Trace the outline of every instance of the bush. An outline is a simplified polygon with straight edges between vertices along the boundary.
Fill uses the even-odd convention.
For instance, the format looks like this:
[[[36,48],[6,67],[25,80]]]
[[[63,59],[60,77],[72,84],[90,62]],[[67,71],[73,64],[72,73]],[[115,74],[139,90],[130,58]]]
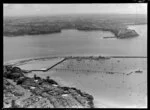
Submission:
[[[34,79],[38,78],[37,77],[35,73],[34,75]]]
[[[13,67],[11,71],[12,73],[17,72],[18,73],[22,73],[22,70],[18,67]]]
[[[10,65],[5,65],[3,68],[3,72],[4,74],[10,72],[11,72],[12,68],[12,66]]]
[[[51,78],[48,76],[45,78],[48,80]]]
[[[34,76],[35,81],[36,80],[40,80],[42,78],[38,77],[35,73]]]
[[[17,80],[17,85],[21,84],[27,79],[24,77],[22,77]]]
[[[58,85],[58,83],[51,79],[47,79],[46,81],[51,84],[55,84]]]

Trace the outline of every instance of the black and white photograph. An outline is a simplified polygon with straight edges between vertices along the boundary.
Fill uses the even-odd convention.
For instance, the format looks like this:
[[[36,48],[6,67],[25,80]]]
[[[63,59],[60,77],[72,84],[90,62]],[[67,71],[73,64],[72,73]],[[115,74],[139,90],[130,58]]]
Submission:
[[[3,3],[3,108],[147,108],[147,96],[148,92],[147,79],[147,21],[148,3]]]

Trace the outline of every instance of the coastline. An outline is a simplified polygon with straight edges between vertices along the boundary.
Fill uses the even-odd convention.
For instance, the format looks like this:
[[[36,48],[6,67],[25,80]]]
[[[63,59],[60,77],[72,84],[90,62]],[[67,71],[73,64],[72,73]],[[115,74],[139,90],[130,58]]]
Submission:
[[[71,56],[67,55],[69,56],[63,56],[51,57],[53,56],[45,57],[35,57],[27,58],[23,59],[25,58],[20,59],[12,60],[4,62],[4,65],[15,65],[20,63],[31,62],[29,61],[43,60],[55,59],[60,58],[60,59],[67,58],[67,59],[70,58],[85,58],[83,57],[88,58],[93,58],[91,57],[95,58],[93,57],[98,58],[98,57],[101,58],[147,58],[147,56],[122,56],[124,55],[120,56],[116,56],[102,55],[97,56],[99,55],[92,56],[90,55],[77,55]]]
[[[123,38],[137,37],[138,35],[138,33],[134,30],[129,29],[125,28],[119,30],[111,29],[98,29],[100,28],[94,29],[86,29],[82,28],[78,29],[79,28],[75,29],[77,28],[72,28],[77,30],[80,31],[107,31],[111,32],[116,36],[114,38],[122,39]],[[50,34],[61,33],[62,29],[57,32],[53,31],[55,32],[40,33],[40,34],[39,33],[31,34],[14,34],[14,36],[12,32],[10,35],[8,34],[4,34],[5,37],[14,37],[26,35],[47,35]]]
[[[61,5],[57,6],[47,5],[43,6],[40,4],[27,5],[15,4],[11,7],[10,4],[3,4],[4,13],[3,18],[3,44],[4,48],[3,61],[3,109],[16,108],[49,108],[47,109],[56,108],[90,108],[148,108],[148,90],[148,83],[147,40],[147,31],[148,23],[146,10],[147,6],[142,5],[140,11],[135,9],[139,7],[137,6],[130,7],[130,3],[126,6],[118,5],[118,6],[107,4],[101,4],[95,7],[89,4],[86,8],[85,4],[78,6]],[[131,10],[126,9],[128,6]]]
[[[63,86],[72,87],[78,88],[78,86],[72,86],[75,84],[72,84],[66,80],[63,79],[59,77],[55,76],[55,70],[57,74],[57,72],[58,72],[69,71],[66,69],[67,70],[63,70],[59,69],[59,65],[58,68],[56,65],[56,69],[54,66],[54,69],[47,71],[49,67],[44,69],[44,71],[40,69],[44,67],[41,66],[41,68],[38,67],[37,68],[36,63],[38,60],[41,61],[45,62],[49,60],[50,63],[51,61],[51,59],[56,58],[57,60],[57,57],[48,57],[44,58],[33,58],[29,60],[30,59],[26,60],[28,59],[22,61],[23,64],[22,64],[20,62],[18,63],[18,67],[19,67],[23,68],[24,66],[23,65],[25,65],[32,64],[31,62],[33,61],[33,66],[34,64],[37,69],[37,71],[33,71],[26,74],[29,74],[31,79],[35,73],[39,73],[36,75],[38,76],[45,79],[45,78],[47,78],[45,77],[50,75],[51,78],[56,81],[59,85]],[[93,61],[97,61],[99,59],[105,59],[106,61],[112,59],[114,59],[114,61],[118,61],[119,59],[121,60],[130,58],[137,59],[137,60],[142,58],[143,59],[148,57],[137,57],[133,56],[135,57],[123,56],[116,56],[118,57],[113,56],[109,57],[111,56],[105,56],[107,57],[101,56],[83,56],[85,57],[81,56],[66,56],[65,59],[66,57],[68,61],[71,60],[76,60],[80,62],[80,61],[85,60],[89,60],[90,63],[91,59]],[[130,76],[134,75],[136,73],[133,73],[133,72],[138,70],[136,68],[135,70],[129,71],[124,73],[124,72],[120,74],[120,73],[118,74],[119,76],[124,74],[129,77]],[[99,71],[96,71],[94,72],[92,69],[91,71],[88,70],[84,72],[90,73],[88,72],[95,74]],[[81,72],[81,73],[85,71],[73,70],[68,70],[72,73],[73,72]],[[108,75],[114,72],[110,71]],[[79,88],[83,91],[88,91],[86,90]],[[103,108],[105,104],[102,104],[104,105],[99,108]],[[30,68],[25,68],[23,69],[27,70]],[[132,73],[133,74],[128,75],[128,73],[131,73],[132,71]],[[102,69],[100,72],[104,72],[103,71]],[[103,73],[107,73],[107,71],[106,71]],[[53,70],[54,72],[54,77],[53,74]],[[114,74],[116,74],[117,75],[115,71]],[[19,63],[21,64],[19,66]],[[100,104],[101,106],[100,102],[98,105]],[[38,68],[39,68],[39,72],[38,69]],[[59,56],[58,58],[60,58]],[[47,64],[49,64],[48,62]],[[63,57],[64,59],[64,56]],[[16,63],[17,65],[17,62]],[[14,66],[15,68],[15,65]],[[31,74],[33,75],[30,75]],[[42,76],[44,77],[41,77]],[[95,96],[94,97],[95,99]]]
[[[46,108],[94,108],[93,99],[94,98],[90,95],[84,92],[81,92],[80,90],[73,87],[67,87],[62,84],[57,83],[56,81],[50,78],[46,78],[44,79],[40,77],[35,76],[31,78],[25,75],[25,72],[21,69],[17,67],[13,67],[9,65],[10,66],[5,65],[4,68],[3,77],[4,85],[3,83],[4,91],[4,100],[3,105],[4,103],[4,108],[42,108],[46,106]],[[26,106],[26,101],[25,100],[33,102],[29,104],[27,105]],[[40,99],[40,102],[34,101],[34,98],[38,98],[39,101]],[[14,96],[11,98],[7,96],[7,94],[12,95]],[[47,101],[42,103],[44,104],[40,104],[41,101],[44,101],[46,100]],[[19,97],[15,94],[20,94]],[[31,95],[26,95],[27,93]],[[9,98],[9,101],[6,100]],[[66,100],[65,102],[62,100]],[[13,89],[9,89],[12,88],[13,86]],[[47,94],[46,96],[44,95]],[[24,90],[24,94],[23,92]]]
[[[145,21],[143,22],[139,21],[135,22],[135,21],[131,19],[131,21],[122,21],[118,22],[114,21],[111,19],[105,20],[107,21],[103,20],[97,21],[100,19],[94,20],[91,19],[90,21],[85,19],[75,18],[75,20],[69,21],[69,22],[64,19],[58,17],[57,19],[60,20],[64,21],[63,23],[61,22],[57,22],[57,20],[52,20],[47,26],[47,22],[49,21],[44,21],[45,19],[44,20],[43,18],[43,22],[39,21],[32,23],[34,20],[34,18],[29,21],[29,24],[31,21],[31,26],[29,25],[25,25],[24,20],[20,19],[22,23],[23,24],[18,24],[18,23],[16,20],[16,23],[14,18],[13,20],[12,18],[12,22],[14,19],[14,22],[19,25],[18,26],[13,24],[9,24],[9,19],[6,19],[4,25],[4,36],[7,37],[11,37],[29,35],[40,35],[49,34],[62,33],[60,32],[64,29],[75,29],[81,31],[102,31],[108,31],[112,32],[115,36],[115,37],[119,39],[124,38],[128,38],[138,36],[138,34],[135,30],[127,29],[128,25],[144,25],[148,23]],[[40,23],[39,24],[37,27],[36,23]],[[19,26],[23,29],[19,29],[18,27]],[[8,30],[12,28],[12,31]],[[13,29],[16,29],[14,32]],[[29,30],[25,29],[28,28]],[[117,20],[117,15],[116,18]],[[30,27],[33,26],[32,28]],[[87,18],[89,18],[88,16]],[[11,18],[10,19],[11,21]],[[140,18],[139,19],[140,21]],[[35,31],[32,31],[33,30]]]

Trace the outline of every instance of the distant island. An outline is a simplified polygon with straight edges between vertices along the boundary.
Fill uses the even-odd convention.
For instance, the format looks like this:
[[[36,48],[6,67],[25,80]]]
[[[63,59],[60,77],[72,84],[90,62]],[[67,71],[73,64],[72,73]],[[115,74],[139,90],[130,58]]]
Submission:
[[[98,30],[109,31],[113,33],[117,38],[126,38],[138,36],[138,33],[134,30],[128,29],[128,25],[132,25],[145,24],[147,23],[147,18],[143,15],[101,15],[97,15],[93,14],[95,15],[68,15],[41,17],[8,17],[4,18],[4,30],[3,32],[4,36],[13,36],[32,35],[48,34],[55,33],[59,33],[64,29],[76,29],[80,31],[87,31]]]

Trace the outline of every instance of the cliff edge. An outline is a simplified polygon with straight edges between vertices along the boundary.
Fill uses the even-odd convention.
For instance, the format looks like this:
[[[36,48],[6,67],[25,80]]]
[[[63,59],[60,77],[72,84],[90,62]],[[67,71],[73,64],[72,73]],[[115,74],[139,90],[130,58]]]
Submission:
[[[24,75],[26,72],[17,67],[13,67],[9,65],[5,65],[7,66],[4,66],[3,77],[3,98],[4,96],[3,107],[6,108],[94,108],[93,99],[94,98],[90,95],[84,92],[82,92],[78,89],[71,87],[64,87],[60,86],[57,82],[52,79],[51,79],[48,77],[45,79],[35,76],[32,78],[27,77]]]

